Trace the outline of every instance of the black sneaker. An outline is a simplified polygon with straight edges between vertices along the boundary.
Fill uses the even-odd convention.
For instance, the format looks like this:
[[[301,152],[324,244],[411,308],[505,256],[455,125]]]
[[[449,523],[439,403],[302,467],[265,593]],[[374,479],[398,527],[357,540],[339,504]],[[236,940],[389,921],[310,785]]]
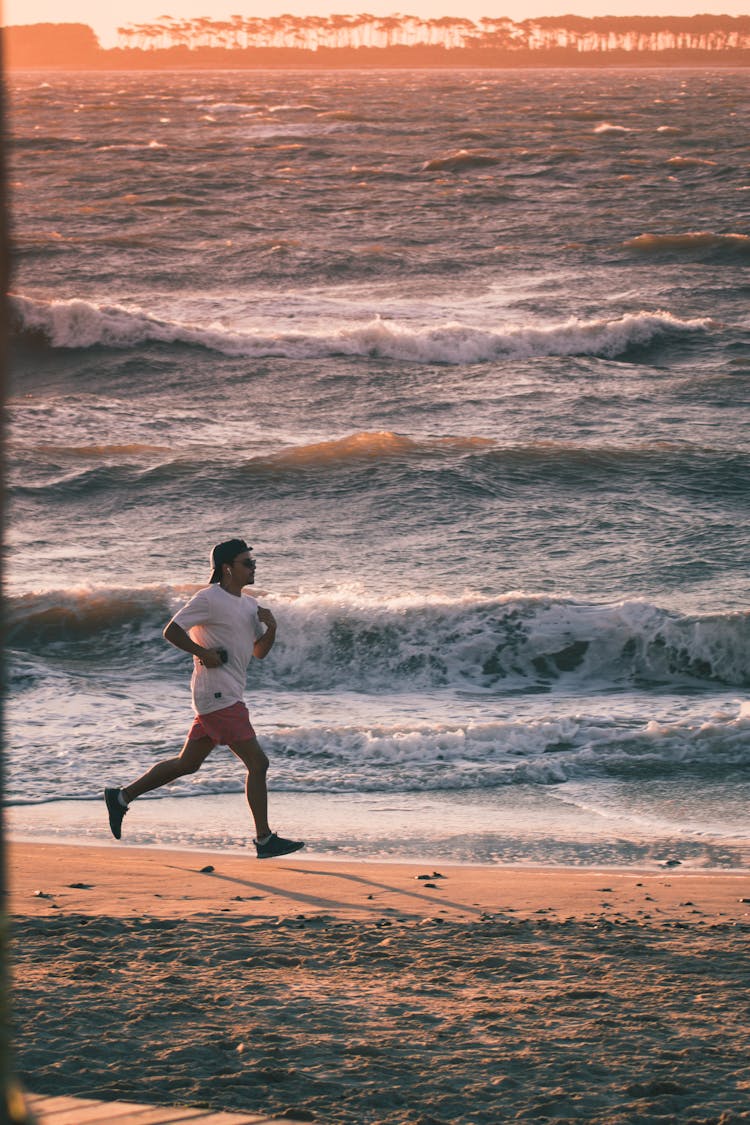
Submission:
[[[104,797],[107,807],[109,815],[109,822],[112,833],[115,838],[119,840],[121,837],[121,828],[123,819],[129,809],[122,805],[119,799],[120,788],[105,788]]]
[[[256,850],[258,859],[272,858],[282,856],[299,850],[304,847],[304,842],[288,840],[280,837],[275,832],[262,844],[255,840]]]

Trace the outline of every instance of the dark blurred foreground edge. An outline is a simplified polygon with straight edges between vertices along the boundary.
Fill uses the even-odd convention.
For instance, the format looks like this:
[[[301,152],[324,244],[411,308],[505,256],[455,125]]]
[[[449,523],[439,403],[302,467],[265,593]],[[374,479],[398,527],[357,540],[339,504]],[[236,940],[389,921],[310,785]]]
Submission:
[[[0,654],[0,1125],[24,1125],[33,1121],[15,1071],[13,1056],[9,960],[9,925],[4,812],[5,774],[4,748],[5,742],[5,612],[3,599],[0,605],[0,639],[2,643]],[[0,38],[0,330],[0,530],[4,550],[0,557],[0,580],[4,591],[5,498],[5,411],[8,380],[8,314],[7,297],[10,281],[10,249],[6,168],[6,133],[5,78]]]

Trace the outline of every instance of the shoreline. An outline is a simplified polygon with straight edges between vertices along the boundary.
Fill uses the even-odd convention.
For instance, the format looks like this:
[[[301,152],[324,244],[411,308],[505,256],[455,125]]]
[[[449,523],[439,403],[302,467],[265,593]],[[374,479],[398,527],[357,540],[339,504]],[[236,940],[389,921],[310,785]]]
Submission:
[[[703,820],[695,820],[689,789],[681,796],[673,790],[669,818],[661,816],[658,792],[644,805],[644,794],[618,792],[617,801],[594,802],[532,786],[515,785],[482,792],[353,793],[325,794],[273,791],[271,824],[284,835],[307,841],[304,858],[311,861],[479,866],[494,870],[506,867],[586,870],[734,872],[750,871],[750,842],[740,831],[743,790],[738,789],[719,835],[708,796]],[[125,823],[120,844],[112,839],[102,798],[5,806],[6,833],[10,839],[49,844],[149,848],[254,858],[253,833],[243,793],[212,793],[196,792],[189,795],[168,794],[138,799]]]
[[[363,856],[348,855],[343,858],[334,850],[310,853],[306,848],[296,858],[333,866],[337,865],[401,867],[422,866],[438,863],[455,869],[476,868],[490,872],[507,871],[591,874],[608,873],[638,876],[653,876],[657,875],[715,877],[719,876],[746,877],[750,888],[750,868],[746,866],[690,866],[681,861],[635,864],[596,862],[575,865],[563,862],[541,862],[530,860],[507,861],[503,860],[489,861],[453,859],[446,861],[427,852],[410,856]],[[113,841],[111,846],[119,850],[127,849],[137,852],[172,853],[216,857],[225,856],[247,862],[258,862],[251,848],[186,845],[152,842],[129,842],[124,844]],[[62,835],[8,834],[7,841],[9,848],[31,846],[92,849],[109,848],[110,844],[95,840],[80,840]]]

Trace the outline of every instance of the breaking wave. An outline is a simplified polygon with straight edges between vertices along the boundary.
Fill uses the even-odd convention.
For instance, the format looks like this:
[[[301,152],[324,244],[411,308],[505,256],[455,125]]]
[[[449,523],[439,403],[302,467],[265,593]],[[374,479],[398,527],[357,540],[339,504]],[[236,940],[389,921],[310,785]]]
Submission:
[[[141,309],[99,304],[83,300],[47,301],[17,296],[11,298],[12,323],[16,334],[30,341],[62,349],[109,348],[132,348],[147,343],[195,346],[232,356],[262,357],[271,356],[308,359],[337,355],[375,357],[419,363],[465,364],[483,362],[502,356],[519,357],[581,355],[611,358],[626,356],[631,349],[644,348],[665,340],[705,333],[713,327],[710,318],[681,319],[665,311],[633,313],[616,318],[574,319],[547,325],[518,325],[489,330],[456,322],[416,328],[378,318],[368,323],[320,331],[267,333],[233,330],[217,324],[204,326],[155,317]]]
[[[280,623],[273,661],[264,662],[253,675],[270,690],[392,692],[444,689],[477,692],[550,689],[557,681],[602,687],[633,684],[718,683],[737,686],[750,684],[750,612],[690,616],[670,612],[644,600],[598,605],[540,595],[513,593],[491,598],[467,595],[451,600],[405,596],[378,601],[350,594],[266,597]],[[94,663],[146,648],[149,660],[182,663],[167,645],[158,646],[162,628],[193,588],[154,586],[141,589],[67,591],[10,598],[7,617],[9,644],[26,652],[62,656],[72,643],[79,659],[89,650]]]
[[[631,133],[633,130],[628,127],[607,122],[604,122],[600,124],[593,130],[596,135],[619,135]]]

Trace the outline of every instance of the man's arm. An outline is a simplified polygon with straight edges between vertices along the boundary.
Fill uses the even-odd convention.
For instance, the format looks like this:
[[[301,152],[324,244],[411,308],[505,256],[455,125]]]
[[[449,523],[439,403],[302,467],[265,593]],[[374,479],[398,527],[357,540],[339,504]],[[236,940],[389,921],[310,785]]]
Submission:
[[[253,649],[253,655],[258,659],[263,659],[270,651],[275,641],[276,635],[276,622],[274,617],[270,610],[264,607],[259,607],[258,612],[258,617],[262,624],[266,624],[266,631],[255,643]]]
[[[172,619],[163,631],[164,638],[170,643],[179,649],[196,657],[207,668],[217,668],[221,666],[222,660],[217,650],[204,648],[193,641],[187,632]]]

